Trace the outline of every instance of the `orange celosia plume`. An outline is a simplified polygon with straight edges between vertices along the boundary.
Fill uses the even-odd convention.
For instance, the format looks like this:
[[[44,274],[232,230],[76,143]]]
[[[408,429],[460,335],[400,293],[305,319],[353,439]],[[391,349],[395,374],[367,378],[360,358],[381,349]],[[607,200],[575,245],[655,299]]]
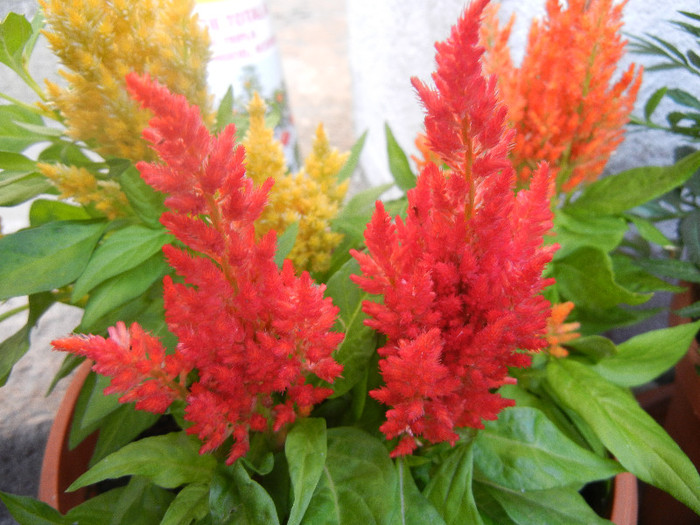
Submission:
[[[601,173],[611,154],[623,139],[623,128],[633,107],[641,80],[641,70],[633,64],[614,82],[617,66],[624,53],[625,41],[621,38],[622,14],[626,1],[616,4],[611,0],[570,0],[566,9],[562,8],[558,0],[547,0],[545,19],[533,21],[521,67],[514,67],[507,44],[514,19],[501,28],[497,18],[497,3],[488,9],[482,26],[481,41],[488,51],[483,60],[486,73],[497,75],[500,95],[508,110],[508,120],[517,133],[511,157],[521,184],[527,185],[534,168],[544,159],[557,174],[557,188],[567,193],[581,184],[595,180]]]

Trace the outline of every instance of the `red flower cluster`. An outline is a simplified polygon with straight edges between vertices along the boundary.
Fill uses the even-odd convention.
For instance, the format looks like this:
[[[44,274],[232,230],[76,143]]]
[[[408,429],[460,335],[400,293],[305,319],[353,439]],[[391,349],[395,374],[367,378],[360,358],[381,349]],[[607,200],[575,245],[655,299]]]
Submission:
[[[55,347],[94,359],[96,372],[113,376],[109,391],[125,393],[121,401],[137,401],[137,407],[161,413],[177,398],[186,400],[185,419],[194,424],[187,431],[203,440],[202,453],[218,447],[231,435],[234,443],[227,460],[229,465],[249,450],[248,431],[278,430],[331,394],[331,390],[306,383],[309,372],[331,383],[343,369],[331,356],[344,335],[330,331],[338,312],[329,298],[323,299],[324,286],[316,285],[307,273],[297,276],[288,260],[280,271],[273,260],[277,239],[273,231],[256,242],[254,222],[261,212],[272,180],[257,189],[244,172],[244,150],[234,143],[235,128],[229,125],[218,137],[210,136],[197,108],[148,78],[130,74],[126,81],[131,95],[155,115],[144,134],[164,163],[138,163],[144,181],[168,196],[165,202],[169,209],[160,220],[190,251],[170,246],[163,247],[169,263],[186,281],[178,284],[168,277],[163,281],[167,325],[179,341],[174,354],[166,355],[160,343],[135,324],[128,332],[122,323],[110,331],[110,340],[95,336],[76,336],[52,342]]]
[[[545,165],[537,170],[529,190],[514,194],[516,175],[506,156],[514,135],[505,127],[506,110],[497,103],[494,78],[485,79],[479,62],[484,49],[478,46],[480,15],[487,1],[473,3],[460,19],[446,42],[437,44],[435,91],[416,79],[413,83],[427,111],[425,122],[428,145],[451,170],[444,173],[430,162],[419,175],[416,188],[408,193],[408,218],[391,220],[380,201],[365,234],[368,253],[353,251],[364,275],[352,279],[367,292],[384,296],[381,303],[366,301],[362,309],[370,316],[366,324],[388,336],[386,345],[379,349],[384,386],[369,393],[377,400],[392,407],[381,429],[388,438],[401,437],[393,456],[408,454],[419,445],[419,435],[431,442],[457,441],[456,427],[482,428],[482,419],[495,419],[500,410],[513,403],[492,391],[509,381],[508,367],[528,366],[531,355],[522,351],[543,349],[549,305],[540,293],[550,282],[541,275],[555,248],[542,246],[543,237],[551,227],[550,197],[553,185]]]

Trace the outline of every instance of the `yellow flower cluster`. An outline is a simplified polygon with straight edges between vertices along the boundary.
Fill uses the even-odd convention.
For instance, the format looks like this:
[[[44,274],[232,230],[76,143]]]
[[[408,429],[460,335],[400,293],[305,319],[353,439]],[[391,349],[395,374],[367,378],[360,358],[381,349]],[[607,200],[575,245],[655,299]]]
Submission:
[[[111,219],[126,215],[129,208],[128,201],[120,189],[118,183],[111,181],[98,180],[91,172],[84,168],[80,167],[39,163],[38,167],[41,173],[53,182],[61,192],[60,198],[71,198],[82,205],[91,206]]]
[[[210,98],[206,86],[206,68],[209,58],[209,39],[206,30],[202,29],[193,15],[194,0],[40,0],[48,25],[45,35],[54,52],[67,69],[61,72],[68,85],[64,88],[48,82],[48,97],[64,118],[72,138],[84,141],[102,155],[138,160],[153,160],[154,154],[141,138],[141,133],[151,114],[139,108],[126,92],[124,78],[128,72],[149,73],[172,91],[186,96],[190,103],[199,105],[204,115],[209,115]]]
[[[267,178],[274,177],[275,183],[270,192],[267,206],[256,223],[256,231],[260,236],[273,229],[280,235],[293,223],[298,223],[298,232],[295,244],[288,256],[298,270],[321,272],[328,269],[332,252],[342,239],[342,234],[331,231],[330,222],[337,214],[348,187],[348,180],[338,184],[337,174],[345,163],[350,153],[342,154],[330,146],[322,124],[318,127],[312,151],[305,161],[304,167],[298,173],[290,173],[286,170],[282,146],[274,137],[273,130],[265,126],[266,105],[256,93],[248,106],[250,122],[245,138],[242,142],[246,149],[246,173],[260,186]]]

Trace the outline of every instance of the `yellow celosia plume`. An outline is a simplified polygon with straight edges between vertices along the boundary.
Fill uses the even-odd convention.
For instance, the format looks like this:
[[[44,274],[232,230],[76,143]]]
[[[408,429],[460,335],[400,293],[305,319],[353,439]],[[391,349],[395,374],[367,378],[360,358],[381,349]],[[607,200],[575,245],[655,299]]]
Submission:
[[[40,172],[54,183],[61,193],[60,198],[66,199],[70,198],[85,206],[92,206],[108,218],[112,219],[127,215],[129,208],[129,203],[116,182],[100,180],[85,168],[58,164],[37,163]]]
[[[280,235],[293,223],[298,223],[298,231],[295,244],[288,256],[298,270],[325,271],[329,265],[332,252],[342,239],[342,234],[331,231],[330,222],[337,214],[348,187],[348,181],[338,184],[337,174],[345,163],[349,154],[342,154],[330,146],[323,127],[318,127],[312,151],[305,161],[304,168],[295,174],[287,172],[281,143],[275,139],[273,130],[265,126],[266,105],[256,93],[250,102],[248,110],[250,121],[246,136],[242,142],[246,150],[246,172],[258,186],[271,177],[276,181],[268,196],[268,203],[261,216],[256,222],[256,231],[260,236],[273,229]]]
[[[186,96],[190,103],[199,105],[205,115],[209,115],[210,101],[206,86],[206,68],[209,57],[209,41],[207,33],[192,14],[195,0],[40,0],[48,26],[44,33],[51,47],[65,68],[61,73],[67,82],[66,88],[48,82],[48,98],[64,118],[70,137],[86,142],[102,155],[138,160],[153,160],[154,154],[141,138],[141,133],[150,118],[150,113],[139,108],[126,92],[124,77],[130,72],[149,73],[172,91]]]

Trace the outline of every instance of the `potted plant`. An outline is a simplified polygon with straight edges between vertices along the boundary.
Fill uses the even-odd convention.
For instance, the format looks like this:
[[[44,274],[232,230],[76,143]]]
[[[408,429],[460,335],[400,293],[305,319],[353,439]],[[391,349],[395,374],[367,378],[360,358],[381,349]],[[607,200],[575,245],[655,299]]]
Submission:
[[[76,404],[72,435],[75,442],[99,429],[92,465],[69,489],[96,486],[102,492],[64,514],[32,499],[1,493],[0,498],[22,524],[42,519],[57,523],[104,523],[106,515],[121,523],[340,523],[361,521],[416,523],[525,523],[529,522],[604,523],[605,503],[596,505],[595,487],[606,491],[613,477],[626,471],[665,490],[700,513],[700,476],[676,444],[637,404],[629,389],[673,365],[686,349],[697,324],[644,333],[618,346],[596,333],[605,323],[595,313],[596,303],[612,312],[622,297],[639,302],[649,295],[622,287],[613,277],[608,251],[587,245],[581,228],[618,226],[625,211],[694,171],[697,157],[672,169],[632,171],[589,184],[563,206],[570,222],[559,219],[550,240],[557,198],[555,172],[542,163],[520,188],[508,153],[515,134],[507,125],[507,109],[497,98],[496,79],[483,74],[479,29],[485,0],[468,6],[447,40],[437,45],[435,87],[413,80],[426,111],[426,139],[436,159],[413,178],[401,153],[394,150],[395,177],[407,195],[389,203],[374,202],[381,187],[353,197],[331,221],[344,176],[338,156],[321,147],[299,176],[276,175],[281,157],[265,126],[260,103],[251,104],[249,133],[240,138],[234,126],[212,127],[206,113],[145,71],[129,72],[124,80],[129,96],[154,116],[142,135],[158,156],[135,163],[145,195],[160,199],[159,218],[166,231],[164,282],[143,298],[144,307],[109,313],[114,322],[103,334],[73,335],[54,341],[53,347],[95,362]],[[273,183],[298,192],[292,203],[314,203],[290,218],[287,194],[276,194]],[[580,338],[565,321],[572,300],[581,302]],[[645,274],[618,265],[616,275],[648,287]],[[315,212],[321,238],[306,235],[303,220]],[[314,200],[307,178],[318,181]],[[141,435],[156,424],[162,427],[152,435]],[[594,281],[600,298],[587,289]],[[595,214],[611,218],[597,223]]]
[[[700,217],[700,172],[695,172],[693,176],[664,195],[636,211],[656,222],[676,221],[675,238],[667,244],[668,249],[659,256],[641,259],[645,268],[667,279],[673,280],[685,288],[675,295],[671,303],[670,324],[677,325],[697,320],[700,315],[700,239],[697,234]],[[700,361],[696,336],[682,360],[676,365],[674,382],[648,395],[661,400],[660,419],[671,436],[676,440],[696,466],[700,464],[700,451],[696,437],[700,427],[700,378],[697,372]],[[700,127],[696,112],[700,104],[688,83],[685,87],[664,86],[653,93],[645,104],[643,118],[634,118],[634,124],[647,129],[677,136],[684,142],[675,152],[677,158],[695,154],[697,149],[694,145],[700,135]],[[659,59],[648,71],[683,71],[691,80],[700,77],[698,56],[693,49],[680,50],[668,41],[655,36],[633,37],[632,48],[634,52]],[[642,508],[650,523],[662,516],[672,516],[676,523],[691,523],[696,517],[687,508],[650,486],[645,492]],[[694,12],[678,11],[682,19],[671,22],[677,29],[696,39],[700,16]],[[655,117],[663,101],[673,103],[663,121]]]

